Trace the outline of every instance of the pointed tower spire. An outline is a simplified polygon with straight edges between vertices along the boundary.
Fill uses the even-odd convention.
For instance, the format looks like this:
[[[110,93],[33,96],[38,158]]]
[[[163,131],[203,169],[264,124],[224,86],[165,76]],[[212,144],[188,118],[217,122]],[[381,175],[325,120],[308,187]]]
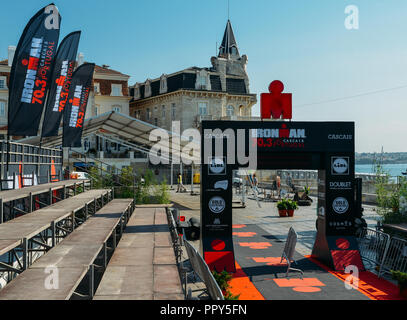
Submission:
[[[239,58],[240,56],[237,44],[234,35],[232,27],[230,20],[228,20],[227,23],[225,31],[221,45],[219,48],[219,53],[218,57],[227,58],[233,57],[234,58]]]

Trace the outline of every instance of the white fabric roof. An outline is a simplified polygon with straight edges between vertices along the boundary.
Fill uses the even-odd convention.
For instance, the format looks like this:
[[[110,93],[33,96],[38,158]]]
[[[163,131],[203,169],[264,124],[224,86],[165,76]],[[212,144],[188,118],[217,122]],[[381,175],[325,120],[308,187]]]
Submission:
[[[160,129],[166,132],[169,138],[169,153],[172,154],[181,151],[185,145],[189,144],[189,146],[195,150],[200,150],[200,141],[190,141],[188,137],[183,137],[179,134],[171,132],[135,118],[113,111],[111,111],[85,120],[82,137],[85,137],[93,134],[114,135],[120,139],[128,142],[142,146],[149,149],[158,142],[154,141],[150,141],[149,137],[151,132],[156,129]],[[62,128],[60,128],[56,137],[44,137],[41,145],[45,147],[56,147],[62,145]],[[40,136],[30,137],[20,140],[21,142],[33,145],[40,145]],[[196,152],[194,152],[194,157],[187,155],[182,155],[198,164],[200,159]]]

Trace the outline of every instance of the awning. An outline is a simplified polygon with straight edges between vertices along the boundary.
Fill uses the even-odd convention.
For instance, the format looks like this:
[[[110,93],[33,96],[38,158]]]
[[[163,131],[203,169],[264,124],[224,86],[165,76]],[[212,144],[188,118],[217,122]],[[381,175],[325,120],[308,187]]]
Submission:
[[[190,137],[184,137],[177,133],[171,132],[135,118],[113,111],[111,111],[85,120],[82,138],[95,134],[99,136],[113,136],[117,139],[121,140],[128,145],[132,144],[138,146],[144,150],[150,150],[152,146],[157,146],[157,141],[150,141],[150,133],[156,129],[160,129],[162,133],[167,133],[169,141],[169,151],[170,157],[180,153],[187,144],[190,148],[195,150],[193,156],[189,155],[182,155],[186,159],[199,163],[200,157],[196,150],[200,150],[200,141],[190,141]],[[41,145],[45,147],[55,147],[62,146],[62,126],[56,137],[46,137],[42,139]],[[24,138],[18,142],[28,143],[26,144],[36,145],[40,145],[40,136]]]

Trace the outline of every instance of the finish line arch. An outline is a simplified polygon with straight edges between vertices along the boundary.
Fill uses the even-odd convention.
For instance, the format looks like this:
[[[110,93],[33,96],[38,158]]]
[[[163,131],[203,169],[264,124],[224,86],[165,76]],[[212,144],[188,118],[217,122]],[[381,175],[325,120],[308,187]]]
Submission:
[[[364,269],[355,236],[354,220],[356,215],[355,194],[355,171],[354,122],[294,122],[272,121],[202,121],[201,135],[201,247],[204,258],[211,270],[235,272],[235,261],[232,237],[232,171],[244,167],[238,160],[248,156],[250,151],[255,152],[255,170],[274,169],[303,169],[318,170],[317,234],[311,255],[336,270],[342,271],[349,265],[356,265],[360,271]],[[238,154],[242,149],[246,150],[244,154]]]

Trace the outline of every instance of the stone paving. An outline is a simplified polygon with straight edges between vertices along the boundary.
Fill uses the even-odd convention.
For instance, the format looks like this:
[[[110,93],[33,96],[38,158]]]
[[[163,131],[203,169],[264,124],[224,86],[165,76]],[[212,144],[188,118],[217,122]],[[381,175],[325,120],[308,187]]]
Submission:
[[[296,250],[303,255],[307,255],[311,254],[312,249],[316,232],[315,226],[317,215],[316,211],[317,199],[313,198],[313,202],[311,206],[307,207],[300,207],[295,212],[294,217],[288,217],[280,218],[276,207],[276,203],[272,202],[260,202],[261,208],[259,208],[256,202],[249,193],[246,204],[246,208],[233,208],[233,224],[255,224],[268,232],[272,235],[285,241],[288,231],[291,226],[295,229],[298,235],[298,240]],[[185,216],[187,221],[191,216],[200,219],[200,195],[191,196],[190,193],[181,193],[171,192],[171,200],[176,203],[176,207],[180,208],[180,214]],[[378,216],[374,206],[364,205],[364,217],[369,227],[374,227],[377,223]],[[239,195],[233,195],[236,200],[240,199]],[[199,246],[199,241],[193,244]],[[196,193],[199,188],[195,188]]]
[[[233,224],[255,224],[279,239],[285,241],[290,227],[293,226],[298,235],[298,240],[296,248],[297,252],[303,255],[309,255],[311,254],[316,234],[316,213],[317,199],[313,197],[313,202],[311,206],[307,207],[300,207],[295,212],[294,217],[288,217],[280,218],[277,209],[275,202],[260,202],[261,208],[259,208],[257,202],[249,192],[246,202],[246,208],[237,208],[238,204],[233,210]],[[180,211],[180,215],[185,216],[187,221],[193,216],[200,221],[200,195],[191,195],[189,191],[185,193],[176,193],[174,190],[170,192],[171,200]],[[188,276],[188,286],[192,291],[192,299],[206,299],[210,298],[206,294],[202,294],[202,290],[206,287],[198,278],[197,282],[192,276]],[[377,223],[378,216],[374,206],[363,205],[364,209],[364,217],[369,227],[374,228]],[[189,266],[188,257],[184,249],[182,259],[185,266]],[[190,241],[193,246],[199,251],[200,242],[199,241]],[[234,200],[240,200],[241,196],[234,194]],[[199,188],[195,186],[194,193],[199,192]]]

